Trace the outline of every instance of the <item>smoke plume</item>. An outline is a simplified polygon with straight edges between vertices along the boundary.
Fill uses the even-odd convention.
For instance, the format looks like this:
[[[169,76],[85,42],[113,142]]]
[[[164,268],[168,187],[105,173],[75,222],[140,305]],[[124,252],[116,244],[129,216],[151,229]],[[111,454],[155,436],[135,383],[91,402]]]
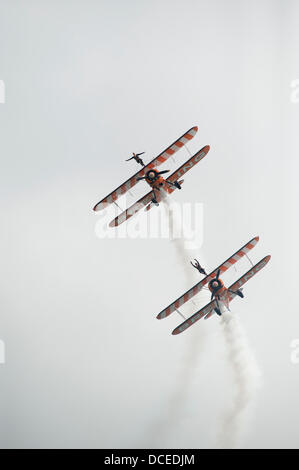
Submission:
[[[238,316],[227,312],[222,315],[220,322],[224,338],[228,361],[232,370],[235,389],[233,395],[233,403],[231,409],[222,417],[218,436],[217,447],[224,448],[234,448],[240,446],[243,437],[248,429],[256,395],[260,382],[261,373],[248,343],[245,332],[242,327]]]
[[[161,436],[169,435],[172,429],[178,428],[184,413],[184,402],[189,398],[188,393],[202,354],[204,347],[205,334],[204,329],[204,324],[189,334],[184,354],[182,358],[172,392],[168,400],[165,415],[155,427],[157,437],[161,440]],[[191,250],[186,248],[186,242],[181,221],[177,216],[172,207],[171,202],[168,197],[164,197],[163,201],[169,224],[170,240],[174,247],[177,258],[184,270],[185,274],[185,286],[182,286],[182,290],[187,290],[201,279],[194,276],[195,272],[192,268],[189,262],[192,257],[197,255]],[[197,297],[198,304],[194,305],[192,302],[188,305],[184,306],[184,315],[189,316],[201,307],[199,306],[207,302],[207,292],[201,292]],[[182,322],[183,318],[178,318],[178,324]]]

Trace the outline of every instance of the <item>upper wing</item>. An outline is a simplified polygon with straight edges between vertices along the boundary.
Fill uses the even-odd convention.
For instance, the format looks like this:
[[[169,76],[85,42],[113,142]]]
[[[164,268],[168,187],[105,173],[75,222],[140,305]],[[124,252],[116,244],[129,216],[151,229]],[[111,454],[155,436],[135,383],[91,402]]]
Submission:
[[[151,191],[140,199],[129,208],[127,209],[110,222],[109,225],[111,227],[115,227],[119,225],[130,218],[131,217],[144,207],[148,205],[151,201],[153,198],[153,192]]]
[[[222,264],[213,271],[202,280],[181,296],[177,300],[171,304],[165,309],[160,312],[157,316],[158,319],[162,319],[166,317],[172,313],[178,308],[193,297],[212,279],[216,276],[218,270],[222,273],[224,272],[241,258],[247,254],[247,252],[251,250],[257,243],[260,237],[255,237],[246,244],[239,250]]]
[[[173,330],[172,335],[176,335],[184,331],[195,323],[195,322],[208,315],[212,312],[216,305],[216,301],[214,300],[212,301],[190,317],[177,327]]]
[[[177,170],[171,175],[167,178],[167,181],[169,181],[173,183],[183,176],[186,173],[206,156],[210,149],[210,146],[207,145],[194,155],[184,164]],[[176,188],[172,188],[168,187],[168,193],[172,193]]]
[[[229,287],[229,291],[236,291],[250,279],[266,265],[269,261],[271,257],[270,255],[269,255],[265,257],[254,266],[246,273],[234,283]],[[228,292],[229,298],[228,297],[229,302],[233,300],[235,297],[237,295],[231,292]]]
[[[148,164],[133,176],[115,190],[94,206],[93,210],[98,211],[104,209],[107,205],[112,203],[118,199],[118,197],[124,194],[133,187],[137,184],[139,177],[143,177],[148,170],[158,166],[165,162],[168,158],[176,152],[194,137],[199,127],[196,126],[190,129],[171,145]]]

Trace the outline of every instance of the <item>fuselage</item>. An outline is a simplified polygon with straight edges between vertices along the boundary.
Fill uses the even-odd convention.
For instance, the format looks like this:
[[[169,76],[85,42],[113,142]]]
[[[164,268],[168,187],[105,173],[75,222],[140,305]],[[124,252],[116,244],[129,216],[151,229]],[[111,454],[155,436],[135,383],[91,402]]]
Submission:
[[[214,296],[218,301],[220,305],[219,305],[220,307],[222,303],[227,309],[229,305],[229,293],[222,280],[219,278],[217,279],[215,278],[210,281],[208,285],[210,292],[214,294]]]

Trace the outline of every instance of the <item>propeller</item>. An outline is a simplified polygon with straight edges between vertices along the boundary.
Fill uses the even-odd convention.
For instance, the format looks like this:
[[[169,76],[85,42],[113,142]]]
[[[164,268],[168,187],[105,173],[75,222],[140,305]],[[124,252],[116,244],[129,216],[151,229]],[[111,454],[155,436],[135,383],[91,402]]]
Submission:
[[[144,178],[148,178],[152,181],[154,181],[161,175],[169,172],[171,170],[163,170],[159,172],[157,170],[153,169],[148,171],[147,170],[146,177]],[[152,174],[154,175],[151,175]]]

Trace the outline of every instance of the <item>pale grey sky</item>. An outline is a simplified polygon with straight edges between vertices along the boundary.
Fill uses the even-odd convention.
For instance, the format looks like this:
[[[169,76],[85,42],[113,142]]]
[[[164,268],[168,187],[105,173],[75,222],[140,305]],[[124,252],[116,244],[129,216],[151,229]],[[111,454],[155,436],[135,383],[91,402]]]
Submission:
[[[298,238],[298,126],[299,104],[291,100],[292,82],[299,78],[298,49],[299,14],[296,0],[208,0],[70,1],[0,0],[0,78],[6,85],[6,104],[0,104],[2,174],[1,178],[1,294],[0,338],[6,345],[6,365],[0,365],[0,447],[152,447],[154,440],[164,447],[212,447],[219,413],[230,404],[231,378],[225,360],[218,318],[199,324],[176,338],[169,333],[180,321],[179,316],[158,322],[154,316],[186,288],[185,270],[176,258],[174,247],[166,240],[101,240],[94,235],[98,216],[91,210],[94,204],[131,175],[136,165],[123,162],[134,151],[146,151],[146,159],[155,156],[189,128],[197,124],[200,130],[188,147],[193,153],[208,143],[212,147],[206,158],[186,176],[185,188],[172,196],[178,202],[204,203],[204,242],[199,255],[211,270],[255,235],[260,235],[260,242],[251,254],[254,262],[271,253],[271,263],[245,287],[245,301],[236,300],[232,311],[240,317],[263,373],[263,385],[259,393],[251,429],[243,445],[250,447],[299,447],[299,413],[298,406],[299,366],[290,362],[290,342],[299,336],[299,321],[297,301],[298,256],[296,246]],[[192,383],[186,384],[185,398],[180,405],[183,418],[165,434],[157,426],[178,383],[191,342],[202,341],[204,327],[205,351],[199,350]],[[165,168],[175,169],[189,156],[183,149]],[[249,269],[245,262],[225,278],[228,282]],[[136,194],[146,191],[141,182]]]

